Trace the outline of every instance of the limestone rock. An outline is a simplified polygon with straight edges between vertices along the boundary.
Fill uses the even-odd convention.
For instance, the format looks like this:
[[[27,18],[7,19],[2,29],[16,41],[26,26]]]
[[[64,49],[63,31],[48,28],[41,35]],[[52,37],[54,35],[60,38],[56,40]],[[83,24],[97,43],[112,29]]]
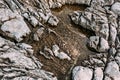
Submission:
[[[9,21],[6,21],[1,27],[1,29],[7,36],[12,38],[19,42],[24,39],[21,37],[28,35],[26,34],[30,34],[31,31],[27,25],[22,18],[23,17],[19,18],[13,19]]]
[[[53,1],[55,0],[49,0],[48,3],[50,8],[59,8],[66,4],[79,4],[90,5],[91,0],[59,0]]]
[[[76,24],[81,26],[86,29],[91,30],[95,32],[96,36],[99,36],[105,38],[107,41],[109,34],[109,30],[108,21],[107,17],[105,13],[106,13],[105,9],[100,6],[95,7],[97,8],[90,7],[85,9],[85,11],[81,12],[80,11],[74,12],[72,13],[74,14],[70,14],[71,18],[72,21]]]
[[[74,80],[120,80],[120,22],[120,0],[0,0],[0,80],[70,80],[71,77]],[[87,48],[85,45],[85,41],[88,37]],[[86,37],[81,36],[82,33]],[[76,65],[79,65],[74,68],[72,68]],[[51,27],[55,25],[57,27]],[[72,21],[74,24],[71,23],[71,19]],[[72,75],[70,74],[72,70]]]
[[[33,50],[32,46],[25,43],[18,43],[17,46],[20,47],[20,48],[25,50],[29,53],[33,55],[34,50]]]
[[[9,9],[0,8],[0,22],[4,22],[8,21],[17,17],[20,17],[20,15],[16,13],[14,13]]]
[[[103,80],[103,70],[100,68],[95,68],[94,75],[94,76],[93,80]]]
[[[50,18],[49,16],[48,23],[51,24],[53,26],[57,26],[57,25],[59,22],[60,21],[56,18],[58,17],[52,16]]]
[[[109,6],[113,4],[114,2],[114,0],[92,0],[91,2],[91,6],[95,7],[97,5],[105,6]]]
[[[6,80],[10,79],[15,80],[21,79],[19,80],[24,79],[24,80],[31,79],[33,80],[38,79],[42,79],[53,80],[57,80],[57,78],[56,77],[52,77],[53,75],[52,73],[45,71],[41,69],[42,64],[41,63],[37,61],[37,59],[33,57],[33,54],[29,54],[28,52],[30,48],[31,49],[33,48],[29,45],[24,43],[20,44],[19,42],[19,47],[18,47],[12,42],[1,37],[0,36],[0,40],[2,43],[0,47],[1,48],[3,48],[2,51],[0,49],[0,65],[1,69],[0,70],[1,74],[0,75],[2,76],[1,80]],[[6,48],[8,49],[4,49],[4,47]],[[6,47],[7,46],[9,47]]]
[[[72,75],[72,79],[75,80],[91,80],[92,79],[93,71],[91,69],[84,67],[80,66],[76,66],[73,70]],[[86,75],[87,75],[87,76],[86,77]]]
[[[61,59],[64,59],[71,60],[71,59],[67,54],[63,52],[59,52],[59,48],[60,49],[58,45],[53,45],[53,51],[55,56]]]
[[[90,61],[91,64],[94,65],[98,66],[99,67],[104,67],[106,65],[100,60],[95,58],[91,58]]]
[[[111,9],[115,14],[120,15],[120,2],[118,2],[114,3],[111,7]]]
[[[90,47],[92,49],[93,49],[99,52],[107,52],[109,48],[109,44],[108,43],[105,39],[98,36],[91,36],[87,44],[89,48]]]
[[[34,39],[35,41],[39,41],[42,36],[44,32],[44,28],[42,27],[38,29],[34,34]]]
[[[105,71],[106,75],[111,78],[115,80],[119,80],[120,78],[120,74],[119,67],[115,61],[111,61],[113,62],[108,63],[108,65]]]

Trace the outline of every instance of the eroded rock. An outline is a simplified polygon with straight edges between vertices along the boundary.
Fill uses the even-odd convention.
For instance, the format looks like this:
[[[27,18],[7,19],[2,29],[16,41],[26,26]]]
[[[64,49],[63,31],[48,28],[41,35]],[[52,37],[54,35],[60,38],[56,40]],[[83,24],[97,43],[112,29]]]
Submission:
[[[69,74],[68,66],[81,65],[77,66],[73,69],[72,76],[73,80],[110,80],[119,80],[120,73],[119,69],[120,65],[119,42],[119,21],[120,23],[119,17],[120,13],[119,4],[120,4],[118,0],[24,0],[0,0],[0,29],[1,27],[0,35],[5,38],[0,37],[0,74],[1,80],[6,80],[10,79],[15,80],[52,80],[57,80],[53,73],[42,70],[41,67],[45,68],[55,73],[57,75],[63,73],[65,77]],[[87,31],[92,31],[92,37],[88,32],[87,36],[90,36],[87,46],[94,51],[98,51],[96,52],[92,56],[90,55],[88,59],[81,61],[79,58],[79,53],[81,54],[83,48],[80,39],[75,37],[79,37],[79,30],[76,32],[77,29],[73,30],[74,28],[69,25],[66,20],[64,21],[63,19],[68,19],[67,17],[63,18],[67,11],[64,13],[62,10],[59,12],[49,9],[52,8],[59,8],[66,4],[73,5],[87,5],[85,11],[75,11],[69,15],[71,19],[81,30],[81,27]],[[52,29],[49,25],[53,26],[57,26],[57,28]],[[15,40],[22,43],[11,42]],[[55,17],[56,13],[61,16]],[[83,64],[79,64],[80,60]],[[41,62],[45,63],[45,67]],[[73,56],[78,56],[78,57],[73,58]],[[65,38],[69,36],[71,38]],[[73,52],[71,56],[70,52]],[[40,56],[37,56],[39,52]],[[40,58],[39,62],[37,58]],[[50,69],[51,67],[56,69]],[[73,68],[71,67],[70,71]]]
[[[39,62],[37,60],[33,55],[34,54],[29,54],[28,51],[31,50],[32,50],[32,46],[29,45],[24,43],[19,44],[19,47],[18,47],[12,42],[8,40],[4,39],[1,36],[0,38],[1,42],[2,42],[1,46],[2,52],[0,49],[0,55],[1,53],[0,58],[1,76],[4,76],[0,79],[2,80],[6,80],[10,79],[14,80],[23,79],[25,80],[30,79],[34,80],[37,79],[42,79],[53,80],[57,80],[57,78],[56,77],[52,77],[53,75],[52,73],[44,71],[45,70],[41,70],[41,68],[42,64]],[[3,48],[5,47],[6,49]],[[9,47],[6,47],[7,46]]]
[[[113,62],[109,62],[107,67],[105,71],[106,75],[110,78],[115,80],[119,80],[120,78],[120,76],[119,67],[115,61],[111,61]]]
[[[120,15],[120,2],[118,2],[114,3],[111,7],[111,9],[115,14]]]
[[[75,80],[91,80],[92,79],[93,71],[90,69],[86,67],[78,66],[76,66],[73,70],[72,75],[72,79]],[[86,75],[87,75],[87,76],[86,77]]]
[[[59,50],[60,50],[58,45],[53,45],[53,48],[52,48],[55,56],[61,59],[65,59],[70,60],[72,59],[64,52],[59,52]]]
[[[16,18],[9,21],[4,22],[4,23],[1,27],[1,29],[7,36],[12,38],[19,42],[24,39],[22,37],[27,35],[30,34],[31,31],[27,25],[24,21],[22,17],[18,18]]]
[[[93,49],[99,52],[107,52],[109,48],[109,44],[108,43],[105,39],[98,36],[91,36],[87,44],[89,48],[90,47],[92,49]]]
[[[93,80],[103,80],[103,70],[100,68],[95,68],[94,75],[94,76]]]
[[[59,8],[66,4],[77,4],[75,5],[79,4],[90,5],[91,0],[58,0],[56,1],[52,0],[48,0],[49,7],[52,8]]]

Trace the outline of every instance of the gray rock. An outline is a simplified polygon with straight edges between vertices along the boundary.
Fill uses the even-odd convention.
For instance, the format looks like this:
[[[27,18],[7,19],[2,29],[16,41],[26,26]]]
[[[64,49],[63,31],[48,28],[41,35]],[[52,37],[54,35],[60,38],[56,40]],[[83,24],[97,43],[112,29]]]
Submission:
[[[86,67],[78,66],[77,66],[73,69],[72,74],[72,79],[75,80],[92,80],[93,71],[90,69]],[[86,75],[87,75],[87,76],[86,77]]]
[[[115,61],[111,61],[113,62],[109,62],[107,68],[105,69],[105,73],[106,75],[114,80],[120,80],[120,74],[119,67]]]
[[[104,80],[120,80],[120,73],[119,69],[120,65],[120,56],[118,47],[116,48],[116,44],[115,44],[117,35],[119,35],[120,29],[119,31],[119,26],[120,20],[116,20],[119,18],[120,12],[119,5],[120,3],[113,0],[29,0],[0,0],[0,26],[1,30],[0,35],[2,35],[4,38],[1,37],[0,38],[0,79],[3,80],[53,80],[57,80],[53,73],[49,72],[46,71],[41,68],[43,66],[40,61],[41,59],[38,61],[36,57],[33,55],[34,51],[32,45],[36,47],[33,42],[27,42],[31,44],[31,45],[26,44],[25,42],[26,42],[30,39],[31,41],[31,36],[33,36],[35,41],[36,41],[40,42],[40,38],[41,40],[43,34],[47,35],[47,29],[48,31],[48,37],[49,35],[49,33],[53,33],[58,38],[56,39],[49,42],[49,38],[48,39],[48,41],[45,41],[45,45],[44,44],[37,45],[37,47],[45,46],[44,49],[40,50],[40,54],[44,56],[44,57],[48,59],[52,59],[55,64],[58,62],[54,60],[54,56],[62,60],[60,61],[61,63],[65,59],[69,60],[71,64],[68,66],[68,63],[64,66],[60,68],[61,72],[67,67],[72,66],[76,64],[77,58],[76,57],[74,62],[71,58],[75,59],[74,58],[73,55],[69,56],[68,54],[73,50],[75,50],[72,52],[79,53],[79,52],[76,48],[80,47],[79,46],[79,45],[74,47],[74,44],[73,46],[69,48],[66,44],[66,40],[64,41],[64,38],[61,38],[57,32],[57,28],[52,30],[49,28],[42,25],[47,23],[53,26],[57,26],[59,22],[58,18],[52,14],[55,11],[52,11],[48,8],[58,8],[63,6],[64,5],[69,4],[74,5],[84,4],[89,6],[83,11],[74,11],[71,15],[70,13],[71,19],[75,24],[82,26],[82,27],[95,33],[96,36],[92,36],[89,38],[88,45],[89,48],[93,49],[101,54],[103,54],[100,52],[108,53],[108,48],[110,54],[104,54],[107,56],[96,55],[92,57],[88,57],[91,59],[84,61],[83,61],[86,67],[78,66],[73,69],[72,75],[72,79],[75,80],[102,80],[104,75]],[[35,34],[31,34],[29,39],[28,39],[24,41],[23,36],[28,37],[30,36],[26,36],[29,35],[31,31]],[[65,47],[66,51],[62,50],[59,46],[54,43],[56,43]],[[110,60],[109,55],[112,54],[112,59],[116,61],[111,61],[106,65],[109,60]],[[23,43],[18,43],[10,42],[14,39],[18,42],[22,42]],[[51,44],[55,44],[51,48],[46,46],[44,45],[51,46]],[[104,74],[102,69],[103,67],[103,69],[106,68]],[[101,69],[96,66],[101,66],[102,64],[102,68]],[[35,48],[35,53],[39,50]],[[5,39],[3,39],[6,38],[12,40],[10,41]],[[45,68],[49,68],[50,67],[45,65]],[[65,42],[65,44],[62,45],[60,44],[64,42]],[[51,39],[53,35],[50,34]],[[94,71],[91,69],[90,68],[94,68]],[[53,66],[55,65],[51,65],[50,68]],[[56,40],[61,40],[57,42]],[[73,32],[77,33],[76,32],[71,30]],[[76,46],[77,42],[75,42]],[[71,62],[73,61],[73,65]],[[59,67],[59,64],[58,66],[55,67]],[[54,69],[57,70],[58,68]],[[72,37],[73,38],[77,36]],[[118,52],[118,54],[115,53]],[[55,14],[57,13],[56,11]],[[45,28],[42,27],[44,26]],[[41,27],[43,28],[38,28]],[[42,39],[45,40],[47,39]],[[80,50],[81,51],[82,47]],[[70,51],[68,50],[71,49]]]
[[[112,47],[111,49],[110,47],[109,53],[114,56],[116,53],[116,49]]]
[[[53,59],[51,58],[56,57],[62,60],[67,59],[67,60],[71,60],[71,58],[67,55],[68,54],[62,51],[61,52],[59,46],[55,44],[55,45],[52,46],[52,50],[49,48],[45,46],[44,49],[44,51],[40,51],[39,53],[44,56],[44,57],[48,59]]]
[[[17,45],[22,49],[26,50],[27,52],[33,55],[33,51],[34,52],[31,45],[29,45],[25,43],[18,43]]]
[[[43,53],[41,50],[39,53],[44,56],[44,57],[48,59],[52,59],[54,55],[52,50],[49,48],[45,46],[44,49]]]
[[[33,60],[29,58],[24,55],[23,53],[25,53],[24,49],[22,54],[22,51],[20,51],[13,49],[9,49],[7,52],[2,55],[0,55],[1,60],[2,58],[5,59],[9,59],[11,63],[14,63],[12,65],[16,66],[20,66],[22,68],[35,69],[37,67],[33,61],[31,61]],[[12,55],[11,56],[11,54],[12,54]]]
[[[48,3],[50,8],[59,8],[66,4],[79,4],[90,5],[91,0],[59,0],[53,1],[55,0],[49,0],[49,2]]]
[[[90,59],[90,61],[91,65],[95,65],[99,67],[104,67],[106,65],[103,63],[104,62],[100,60],[95,58],[94,58]]]
[[[13,19],[9,21],[6,21],[1,27],[1,29],[7,36],[12,38],[19,42],[24,39],[21,37],[25,36],[31,32],[29,28],[25,22],[24,21],[22,17],[19,18]]]
[[[60,22],[59,21],[56,16],[50,16],[48,20],[48,23],[52,25],[53,26],[58,26],[56,25]]]
[[[111,7],[111,9],[115,14],[120,15],[120,2],[118,2],[114,3]]]
[[[17,17],[20,17],[20,15],[16,13],[14,13],[9,9],[0,8],[0,22],[5,22],[9,20],[13,19]]]
[[[95,7],[96,5],[107,6],[112,5],[114,2],[114,0],[92,0],[91,2],[91,6]]]
[[[45,29],[42,27],[38,29],[34,34],[34,39],[35,41],[39,41],[41,38],[43,34]]]
[[[115,60],[120,67],[120,52],[117,52],[115,58]]]
[[[105,39],[98,36],[91,36],[88,41],[87,46],[90,48],[95,50],[99,52],[107,52],[109,48],[109,44],[108,43]]]
[[[39,63],[35,57],[34,58],[32,51],[33,53],[32,46],[28,45],[29,44],[21,43],[17,44],[17,46],[12,42],[8,40],[4,39],[1,37],[0,36],[0,41],[2,42],[0,47],[1,49],[5,47],[8,49],[4,49],[1,51],[0,49],[0,65],[1,69],[0,70],[1,74],[0,75],[2,76],[1,80],[7,80],[9,79],[16,80],[20,79],[18,80],[23,80],[23,79],[25,80],[30,79],[34,80],[39,79],[54,80],[58,80],[57,79],[56,77],[53,77],[53,73],[48,72],[41,69],[42,65],[40,62]],[[29,52],[27,51],[31,51],[31,55]],[[6,47],[7,45],[8,47],[8,48]]]
[[[93,80],[103,80],[103,70],[101,68],[97,67],[96,69],[95,67],[94,76]]]
[[[71,58],[64,52],[59,52],[60,49],[58,45],[54,44],[56,45],[53,45],[52,49],[55,56],[59,58],[65,60],[63,59],[71,60]]]
[[[109,77],[107,76],[106,75],[104,80],[113,80]]]
[[[32,25],[35,27],[39,24],[39,22],[34,16],[30,16],[30,20]]]
[[[109,25],[109,29],[110,27],[109,32],[110,30],[109,36],[109,40],[107,41],[109,41],[111,46],[112,46],[116,45],[114,44],[116,39],[117,33],[118,24],[117,23],[117,16],[111,11],[107,11],[109,15],[108,17]]]
[[[47,13],[45,14],[41,12],[39,12],[40,17],[42,18],[44,23],[46,23],[46,22],[53,26],[58,26],[56,25],[60,22],[59,21],[56,16],[53,16],[52,13]]]
[[[85,11],[81,12],[82,11],[74,11],[73,14],[70,14],[71,18],[71,19],[75,24],[80,25],[80,27],[82,26],[83,28],[94,31],[96,36],[98,36],[102,37],[110,42],[110,45],[114,45],[116,38],[118,25],[117,24],[117,16],[111,11],[107,9],[101,7],[100,4],[100,3],[95,3],[99,5],[96,5],[98,7],[94,7],[95,5],[93,7],[86,8]],[[104,4],[104,0],[100,0],[103,1]],[[94,1],[92,2],[94,3]],[[108,39],[109,37],[109,41]],[[108,14],[110,15],[107,15]],[[96,0],[95,1],[96,2]]]
[[[94,31],[96,35],[104,38],[107,40],[108,40],[109,34],[109,30],[108,21],[105,9],[100,6],[96,6],[98,7],[93,8],[95,7],[89,7],[84,10],[86,11],[80,12],[81,11],[73,12],[73,14],[70,14],[71,18],[72,21],[76,24],[81,26],[86,29]]]
[[[47,4],[46,0],[38,1],[39,0],[34,1],[37,5],[38,3],[38,7],[40,8],[36,8],[32,6],[30,6],[31,2],[27,1],[23,1],[13,0],[5,0],[5,1],[8,5],[10,9],[14,12],[16,12],[22,14],[22,17],[23,15],[25,19],[27,19],[35,28],[38,24],[39,26],[39,23],[46,23],[51,16],[52,18],[48,23],[52,25],[55,24],[54,26],[56,26],[59,21],[58,20],[51,12],[49,8],[48,3]],[[27,6],[24,6],[25,5]]]

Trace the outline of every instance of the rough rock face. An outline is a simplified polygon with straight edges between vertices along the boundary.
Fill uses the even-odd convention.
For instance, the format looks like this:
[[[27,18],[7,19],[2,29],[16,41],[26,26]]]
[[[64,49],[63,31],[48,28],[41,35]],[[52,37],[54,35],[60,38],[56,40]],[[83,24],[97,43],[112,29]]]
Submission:
[[[92,0],[90,7],[86,8],[85,11],[75,11],[72,13],[70,15],[71,20],[76,24],[83,28],[94,32],[94,36],[90,36],[87,44],[90,49],[94,49],[95,51],[99,52],[99,54],[95,56],[90,56],[88,60],[83,61],[82,64],[85,68],[86,66],[90,68],[94,69],[94,75],[92,80],[119,80],[119,46],[119,40],[117,35],[119,35],[118,30],[119,26],[118,22],[120,21],[116,18],[119,18],[119,2],[116,1],[115,4],[113,0],[107,0],[109,1],[103,0]],[[101,53],[101,52],[105,52],[106,53]],[[103,56],[104,54],[104,58],[102,58]],[[78,78],[81,79],[83,78]],[[72,76],[74,77],[74,75]],[[76,79],[72,79],[74,80]]]
[[[57,1],[52,0],[48,0],[49,7],[52,8],[57,8],[61,7],[66,4],[79,4],[90,5],[91,0],[55,0]]]
[[[117,2],[113,4],[111,8],[112,11],[118,15],[120,15],[120,2]]]
[[[39,62],[38,61],[33,55],[33,51],[32,46],[28,45],[29,44],[22,43],[20,44],[19,42],[19,46],[18,46],[12,42],[8,40],[4,39],[1,36],[0,38],[0,42],[1,40],[0,47],[0,52],[1,50],[0,55],[1,53],[0,58],[0,72],[1,80],[6,80],[10,79],[15,80],[20,80],[25,79],[23,80],[32,79],[32,80],[39,79],[55,80],[57,80],[57,78],[56,77],[52,77],[53,75],[54,74],[45,71],[41,69],[42,64]]]
[[[115,80],[119,80],[120,78],[119,66],[118,66],[116,62],[112,61],[113,62],[108,63],[108,65],[105,72],[107,74],[105,75]]]
[[[120,0],[0,0],[0,80],[120,80],[120,23]]]
[[[99,68],[95,68],[94,75],[94,76],[93,80],[103,80],[103,70],[102,69],[98,67]]]
[[[88,68],[87,68],[80,66],[76,66],[73,70],[73,80],[91,80],[92,78],[92,74],[93,74],[92,70],[91,70]],[[87,76],[86,77],[86,75],[87,75]]]
[[[24,36],[25,36],[31,32],[27,25],[23,20],[22,18],[17,18],[19,19],[14,19],[4,22],[5,23],[1,26],[1,30],[8,36],[15,39],[15,40],[19,42],[24,39],[21,38]]]
[[[107,52],[109,48],[109,44],[108,43],[105,39],[98,36],[91,36],[87,44],[88,46],[89,47],[96,50],[96,51],[101,52]]]

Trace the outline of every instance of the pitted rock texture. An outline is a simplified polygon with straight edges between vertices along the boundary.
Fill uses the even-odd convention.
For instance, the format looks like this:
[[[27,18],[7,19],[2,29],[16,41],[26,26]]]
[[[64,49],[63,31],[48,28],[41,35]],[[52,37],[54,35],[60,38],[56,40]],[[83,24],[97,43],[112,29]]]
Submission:
[[[119,46],[118,48],[119,42],[119,23],[119,11],[118,6],[119,8],[119,2],[110,0],[107,2],[103,0],[92,0],[90,7],[87,8],[83,11],[75,11],[71,14],[70,15],[72,21],[77,25],[79,25],[79,27],[81,27],[85,29],[90,30],[94,32],[94,36],[90,36],[87,44],[90,49],[97,52],[96,56],[90,56],[89,59],[86,60],[81,64],[85,67],[89,67],[89,68],[94,70],[93,73],[94,76],[93,77],[91,80],[119,80],[119,55]],[[95,69],[98,69],[101,68],[101,69],[99,72]],[[76,80],[80,80],[83,78],[80,78]],[[72,79],[75,80],[77,79]],[[101,73],[101,77],[100,75]],[[83,80],[85,80],[84,78]],[[102,53],[103,52],[105,53]],[[74,78],[74,75],[73,76]]]
[[[0,0],[0,80],[120,80],[120,49],[120,11],[119,7],[120,7],[120,0]]]
[[[33,51],[32,46],[29,45],[24,43],[21,43],[21,46],[18,46],[12,42],[8,40],[4,39],[1,36],[0,38],[0,42],[1,40],[0,47],[0,68],[1,66],[0,71],[1,80],[10,80],[8,79],[15,80],[20,80],[24,79],[25,80],[30,79],[34,80],[39,79],[37,80],[42,79],[53,80],[57,80],[57,78],[56,77],[52,77],[53,75],[52,73],[48,72],[45,71],[41,69],[42,65],[33,55]]]
[[[107,52],[109,48],[109,44],[108,43],[105,39],[98,36],[91,36],[89,39],[87,44],[89,48],[93,49],[98,52]]]

